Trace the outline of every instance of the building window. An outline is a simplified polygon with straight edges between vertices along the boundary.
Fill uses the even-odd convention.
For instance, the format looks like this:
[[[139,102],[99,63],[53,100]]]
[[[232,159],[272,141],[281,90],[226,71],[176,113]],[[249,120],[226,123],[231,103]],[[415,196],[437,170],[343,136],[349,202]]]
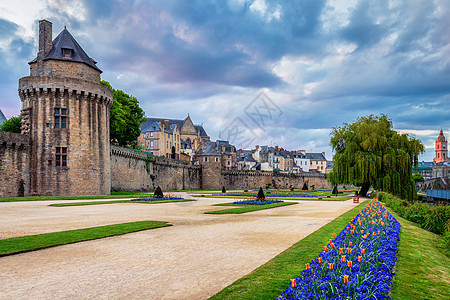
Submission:
[[[63,47],[62,52],[63,57],[67,58],[71,58],[72,56],[72,49],[64,49]]]
[[[54,118],[55,122],[54,124],[54,128],[66,128],[67,126],[67,109],[65,108],[55,108],[54,111]]]
[[[154,146],[154,141],[150,141],[150,147],[153,148]]]
[[[215,159],[215,162],[219,162],[219,158],[217,156]]]
[[[66,167],[67,165],[67,147],[56,147],[56,164],[54,164],[58,167]]]
[[[150,137],[153,137],[153,132],[150,132]]]
[[[203,160],[203,162],[209,162],[209,157],[204,157]]]

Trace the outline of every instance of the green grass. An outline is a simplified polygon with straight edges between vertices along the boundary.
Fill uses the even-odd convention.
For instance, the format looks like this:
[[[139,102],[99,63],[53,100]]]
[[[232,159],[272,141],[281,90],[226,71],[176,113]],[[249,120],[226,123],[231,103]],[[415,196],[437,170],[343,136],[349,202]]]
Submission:
[[[81,229],[64,231],[19,237],[4,239],[0,239],[0,256],[14,254],[36,250],[55,246],[102,238],[150,229],[170,226],[172,225],[166,222],[156,221],[140,221],[136,222],[132,222]]]
[[[390,213],[400,222],[402,227],[400,237],[399,251],[397,257],[397,262],[393,284],[392,295],[392,299],[434,299],[438,300],[443,299],[450,299],[450,260],[441,244],[441,238],[440,236],[425,230],[415,224],[400,217],[389,208]]]
[[[174,199],[170,200],[165,200],[145,201],[139,201],[123,200],[103,201],[80,202],[70,203],[62,203],[50,204],[49,206],[59,207],[70,206],[74,206],[95,205],[104,204],[125,203],[140,203],[151,204],[160,203],[179,202],[194,201],[196,200],[188,199]]]
[[[238,280],[215,295],[210,299],[275,299],[280,295],[282,291],[289,287],[289,279],[297,277],[304,268],[306,263],[315,258],[332,237],[331,233],[339,233],[351,219],[365,207],[368,203],[362,203],[340,216],[303,239],[268,262],[247,275]]]
[[[288,205],[297,204],[297,202],[280,202],[278,203],[274,203],[262,205],[238,205],[230,203],[217,204],[215,205],[224,206],[240,206],[238,207],[229,209],[219,210],[215,211],[205,212],[205,214],[241,214],[243,213],[255,211],[267,209],[284,206]]]
[[[0,198],[0,202],[10,202],[33,201],[42,201],[63,200],[85,200],[106,199],[129,198],[136,198],[142,195],[153,195],[153,193],[139,192],[114,192],[110,195],[98,196],[44,196],[22,197],[8,197]]]

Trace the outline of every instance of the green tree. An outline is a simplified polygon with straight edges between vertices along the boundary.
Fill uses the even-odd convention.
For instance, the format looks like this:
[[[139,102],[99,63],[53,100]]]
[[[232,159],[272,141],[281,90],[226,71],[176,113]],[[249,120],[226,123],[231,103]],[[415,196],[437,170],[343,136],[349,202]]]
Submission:
[[[421,174],[417,173],[412,175],[412,179],[417,183],[418,182],[424,182],[425,180],[423,176]]]
[[[21,133],[21,117],[19,116],[15,117],[12,117],[9,119],[3,122],[0,126],[0,131],[8,132]]]
[[[329,175],[329,180],[333,185],[340,184],[352,184],[361,187],[360,194],[365,197],[371,185],[378,190],[389,192],[401,198],[411,200],[416,196],[415,184],[412,178],[412,167],[417,168],[419,154],[424,152],[425,148],[421,141],[405,134],[400,134],[392,128],[392,121],[383,114],[376,116],[372,115],[358,118],[353,124],[344,123],[343,127],[336,127],[332,129],[330,144],[335,152],[333,169]]]
[[[127,94],[121,90],[117,90],[112,87],[109,82],[102,80],[101,83],[110,88],[113,92],[113,104],[110,110],[110,138],[113,143],[116,142],[120,145],[137,148],[138,144],[137,140],[141,132],[140,127],[141,123],[145,121],[144,112],[139,105],[139,101],[134,97]]]

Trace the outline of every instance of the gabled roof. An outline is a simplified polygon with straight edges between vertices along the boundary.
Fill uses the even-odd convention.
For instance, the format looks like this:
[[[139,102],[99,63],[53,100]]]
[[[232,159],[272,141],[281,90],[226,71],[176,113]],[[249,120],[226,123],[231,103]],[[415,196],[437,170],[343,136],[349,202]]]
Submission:
[[[142,133],[151,132],[153,132],[160,131],[159,124],[158,122],[154,122],[150,124],[149,123],[149,127],[148,125],[144,130],[141,130]]]
[[[256,160],[250,155],[238,155],[237,157],[237,161],[250,162],[256,162]]]
[[[140,129],[141,127],[141,132],[154,122],[163,122],[163,124],[165,120],[169,120],[171,126],[173,124],[177,125],[181,133],[181,129],[185,120],[174,119],[156,118],[146,118],[146,120],[141,124]],[[208,136],[203,126],[199,125],[194,125],[195,128],[198,133],[199,130],[201,138],[202,137],[208,137]]]
[[[220,153],[215,150],[213,144],[211,143],[207,143],[206,146],[202,147],[198,152],[197,150],[196,156],[220,156]]]
[[[101,72],[102,72],[96,65],[96,63],[93,59],[89,57],[65,27],[60,34],[53,40],[51,50],[44,56],[43,60],[58,60],[79,62],[84,63],[93,68]],[[62,49],[69,49],[73,51],[71,57],[64,57]],[[35,59],[29,63],[37,62],[37,57]]]
[[[444,142],[445,144],[446,140],[446,139],[443,133],[443,131],[441,128],[440,133],[437,139],[437,142]]]
[[[311,160],[326,161],[326,159],[322,153],[306,153],[307,158],[309,158]]]
[[[7,120],[2,111],[1,110],[0,108],[0,125],[5,121]]]

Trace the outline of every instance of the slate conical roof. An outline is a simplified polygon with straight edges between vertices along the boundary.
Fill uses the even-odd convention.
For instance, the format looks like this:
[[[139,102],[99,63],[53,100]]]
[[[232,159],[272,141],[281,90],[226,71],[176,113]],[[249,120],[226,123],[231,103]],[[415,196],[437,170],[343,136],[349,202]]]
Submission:
[[[7,120],[2,111],[1,110],[0,108],[0,125],[5,121]]]
[[[72,61],[84,63],[93,68],[101,72],[102,72],[96,65],[96,63],[93,59],[89,57],[65,27],[60,34],[53,40],[51,50],[45,55],[43,60],[55,60]],[[64,57],[63,54],[62,49],[69,49],[73,51],[71,57]],[[37,61],[37,58],[31,62],[31,63]]]

